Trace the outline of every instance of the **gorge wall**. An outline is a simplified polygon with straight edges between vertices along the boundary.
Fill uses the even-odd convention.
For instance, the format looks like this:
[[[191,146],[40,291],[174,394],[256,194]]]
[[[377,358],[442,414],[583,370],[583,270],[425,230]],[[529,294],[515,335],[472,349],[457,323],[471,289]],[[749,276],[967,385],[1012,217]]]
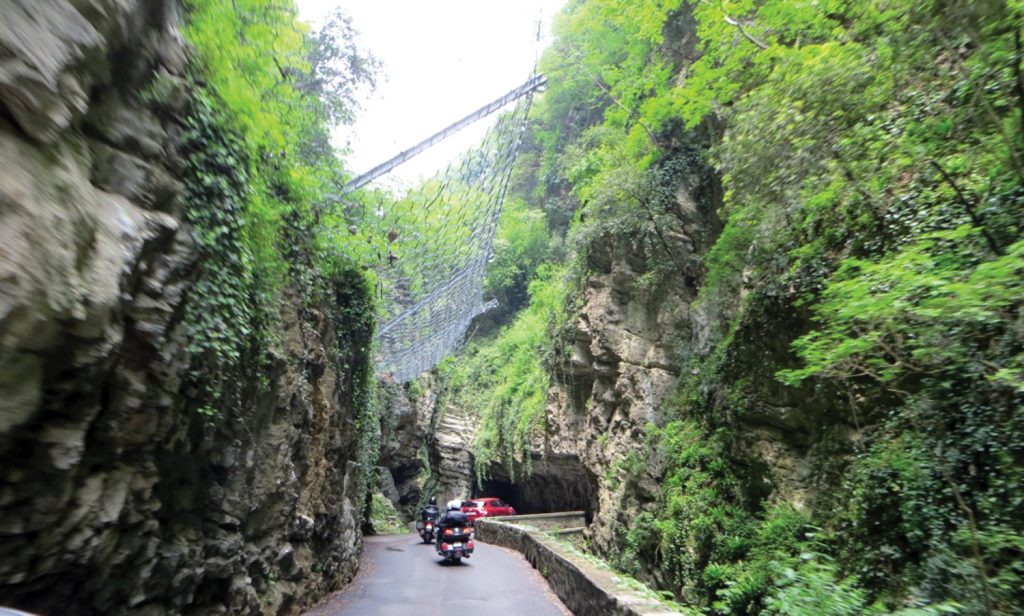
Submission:
[[[893,4],[884,16],[863,2],[820,6],[795,0],[731,3],[590,0],[570,3],[554,25],[554,41],[540,64],[550,85],[534,110],[521,152],[487,287],[508,309],[495,312],[461,352],[437,368],[436,401],[421,443],[446,443],[445,464],[475,475],[441,484],[507,498],[522,511],[586,508],[590,515],[587,548],[702,613],[722,615],[920,613],[1017,614],[1024,603],[1021,478],[1024,422],[1021,165],[1021,14],[1005,3]]]
[[[181,143],[189,108],[188,53],[178,28],[182,10],[175,0],[119,0],[67,1],[3,0],[0,7],[0,323],[0,603],[48,614],[292,614],[352,577],[357,566],[366,480],[356,462],[364,446],[358,425],[363,408],[370,327],[344,311],[367,302],[359,275],[335,280],[329,300],[312,306],[296,293],[283,292],[273,319],[277,340],[258,371],[233,375],[240,403],[226,416],[209,410],[196,391],[185,314],[204,266],[186,215],[184,178],[188,160]]]
[[[381,464],[390,469],[405,506],[418,501],[421,490],[436,491],[442,500],[487,494],[511,500],[523,513],[584,509],[595,516],[593,530],[610,542],[613,527],[617,526],[622,495],[618,481],[604,479],[631,452],[638,452],[647,423],[664,423],[663,403],[676,388],[683,361],[681,351],[706,352],[712,344],[712,316],[693,304],[702,270],[701,257],[716,238],[720,225],[715,212],[720,198],[717,179],[706,166],[696,166],[694,172],[674,175],[674,213],[680,227],[665,231],[676,261],[655,287],[640,282],[650,273],[648,248],[639,238],[624,234],[598,236],[589,247],[578,306],[572,316],[559,361],[552,368],[543,432],[530,442],[528,465],[496,461],[483,469],[479,479],[472,451],[481,420],[478,407],[464,407],[444,394],[450,384],[436,374],[425,375],[410,386],[389,388],[382,425],[384,454]],[[649,501],[657,494],[656,468],[644,483]]]
[[[471,410],[445,403],[436,375],[428,373],[407,386],[383,386],[382,394],[380,466],[384,485],[394,484],[395,490],[391,497],[394,505],[408,519],[414,519],[418,513],[418,507],[433,495],[440,506],[451,500],[472,497],[477,484],[473,466],[472,441],[480,421]]]
[[[385,460],[410,515],[417,501],[432,493],[442,498],[493,495],[510,501],[522,514],[580,509],[587,511],[589,547],[620,568],[698,604],[710,605],[720,587],[696,590],[714,540],[684,535],[699,526],[692,518],[709,511],[728,511],[723,520],[699,521],[728,542],[732,532],[745,534],[736,545],[749,541],[754,521],[739,532],[730,527],[734,511],[795,511],[794,517],[810,516],[840,480],[834,472],[845,464],[861,427],[839,410],[838,393],[824,384],[784,387],[774,373],[795,363],[789,344],[812,326],[808,314],[796,306],[796,292],[755,282],[739,271],[737,288],[707,291],[710,253],[722,233],[723,186],[710,153],[723,136],[721,123],[712,116],[693,130],[677,124],[657,136],[662,157],[636,185],[654,184],[639,205],[621,203],[631,198],[625,189],[607,203],[575,203],[568,181],[537,190],[540,172],[527,143],[522,175],[528,178],[518,196],[545,203],[544,209],[581,210],[565,261],[577,260],[574,287],[563,307],[565,324],[548,329],[549,342],[531,351],[545,356],[546,404],[519,457],[514,450],[516,408],[506,408],[489,427],[500,433],[500,453],[484,465],[475,457],[487,396],[476,381],[454,383],[448,369],[392,392],[388,406],[398,422],[384,432],[386,441],[408,443],[394,449],[422,452],[417,458]],[[671,60],[681,83],[700,54],[692,5],[684,2],[664,26],[665,41],[658,53]],[[566,103],[572,113],[542,125],[568,143],[600,119]],[[707,477],[703,483],[673,488],[687,500],[686,511],[669,511],[669,485],[681,475]],[[492,344],[486,337],[453,362],[473,362],[477,346]],[[682,440],[693,449],[692,459],[677,451]],[[669,550],[667,537],[677,530],[682,539]],[[722,480],[705,468],[728,469]]]

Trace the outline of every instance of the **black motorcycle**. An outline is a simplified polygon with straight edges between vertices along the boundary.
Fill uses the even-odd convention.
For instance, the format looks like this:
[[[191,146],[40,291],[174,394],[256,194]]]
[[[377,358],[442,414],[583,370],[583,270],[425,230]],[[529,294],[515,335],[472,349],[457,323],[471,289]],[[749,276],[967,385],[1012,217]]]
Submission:
[[[434,538],[435,522],[435,517],[430,517],[425,520],[418,521],[416,524],[416,528],[424,543],[428,544],[433,542]]]
[[[440,527],[436,533],[436,548],[438,555],[442,556],[447,563],[460,563],[462,558],[469,558],[474,550],[474,543],[472,539],[472,528],[468,523],[464,525]]]
[[[431,503],[423,507],[420,512],[420,519],[416,524],[416,529],[425,544],[433,543],[435,530],[439,514],[438,508]]]

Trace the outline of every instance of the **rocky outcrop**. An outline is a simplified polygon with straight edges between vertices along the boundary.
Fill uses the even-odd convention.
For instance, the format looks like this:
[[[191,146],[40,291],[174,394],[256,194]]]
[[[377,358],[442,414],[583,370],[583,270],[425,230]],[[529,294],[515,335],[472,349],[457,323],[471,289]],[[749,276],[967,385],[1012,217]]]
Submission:
[[[278,330],[280,343],[264,374],[247,374],[241,413],[220,419],[200,414],[187,384],[190,361],[183,318],[199,263],[182,207],[180,136],[189,96],[185,74],[188,55],[177,29],[179,7],[174,0],[0,0],[0,315],[0,603],[52,614],[291,614],[354,575],[361,538],[359,532],[364,489],[354,461],[358,451],[352,373],[368,359],[357,352],[338,370],[338,347],[364,348],[369,332],[342,330],[333,308],[306,309],[298,298],[281,298]],[[341,284],[337,299],[341,309],[356,291]]]
[[[624,235],[600,238],[590,247],[589,272],[583,291],[583,300],[572,331],[571,348],[554,377],[547,410],[547,431],[543,443],[535,444],[534,464],[543,474],[531,481],[545,485],[544,467],[572,460],[590,481],[585,508],[593,514],[589,534],[599,547],[606,548],[614,543],[616,529],[627,528],[636,512],[637,500],[626,498],[624,490],[640,491],[640,502],[654,500],[658,490],[657,469],[648,467],[642,459],[646,425],[666,422],[662,404],[676,387],[685,348],[703,344],[708,319],[693,303],[697,294],[695,282],[702,275],[698,252],[714,230],[714,200],[698,197],[681,188],[677,195],[678,216],[685,222],[674,235],[667,235],[677,267],[652,289],[641,285],[653,261],[641,241]],[[643,467],[629,485],[619,477],[630,460]],[[680,185],[696,185],[707,178],[679,178]],[[567,502],[571,509],[585,505]]]
[[[686,343],[708,347],[708,317],[693,305],[701,270],[698,251],[705,250],[717,233],[713,177],[676,177],[679,187],[676,197],[680,229],[665,236],[678,262],[657,286],[643,286],[651,265],[644,243],[624,235],[598,238],[590,248],[588,275],[570,338],[570,349],[556,368],[546,410],[546,432],[534,441],[527,465],[510,468],[497,461],[490,466],[478,483],[472,449],[480,419],[475,409],[455,407],[445,396],[436,396],[434,376],[417,382],[416,389],[429,382],[430,393],[411,405],[403,390],[397,390],[387,407],[394,429],[385,429],[385,450],[408,451],[425,446],[428,464],[431,485],[421,481],[410,489],[429,488],[444,498],[486,495],[507,499],[523,514],[578,509],[587,510],[595,540],[609,546],[617,529],[635,513],[636,501],[627,503],[615,471],[633,453],[640,453],[647,423],[664,423],[663,402],[676,386],[681,367],[680,351]],[[645,491],[644,501],[652,501],[658,493],[658,484],[653,467],[636,486]],[[404,466],[394,455],[384,461],[400,485]]]
[[[381,418],[382,445],[380,463],[390,473],[383,483],[394,482],[397,496],[391,500],[408,520],[416,516],[418,504],[431,496],[436,497],[440,505],[454,499],[464,499],[475,495],[473,490],[476,484],[471,446],[479,421],[471,409],[464,409],[440,402],[436,376],[428,373],[409,385],[401,386],[384,386],[385,402]]]
[[[431,464],[435,485],[434,490],[440,504],[455,499],[464,499],[474,496],[475,478],[473,456],[471,450],[473,437],[475,436],[479,421],[472,409],[466,409],[446,404],[439,412],[434,421],[433,438],[428,442]]]
[[[384,495],[388,497],[399,512],[408,519],[412,519],[420,502],[423,485],[429,473],[426,445],[430,431],[436,395],[428,380],[426,390],[418,395],[410,395],[407,388],[395,385],[381,386],[384,411],[381,415],[380,481]]]

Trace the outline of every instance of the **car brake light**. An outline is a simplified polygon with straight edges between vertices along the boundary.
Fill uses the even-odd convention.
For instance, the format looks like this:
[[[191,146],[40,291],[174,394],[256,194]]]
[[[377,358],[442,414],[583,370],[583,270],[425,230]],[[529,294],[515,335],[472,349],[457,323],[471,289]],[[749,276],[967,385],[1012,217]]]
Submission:
[[[441,549],[444,550],[448,550],[451,548],[450,544],[444,543],[441,544]]]
[[[472,540],[469,540],[467,543],[467,547],[468,549],[472,549],[474,548],[474,544]]]

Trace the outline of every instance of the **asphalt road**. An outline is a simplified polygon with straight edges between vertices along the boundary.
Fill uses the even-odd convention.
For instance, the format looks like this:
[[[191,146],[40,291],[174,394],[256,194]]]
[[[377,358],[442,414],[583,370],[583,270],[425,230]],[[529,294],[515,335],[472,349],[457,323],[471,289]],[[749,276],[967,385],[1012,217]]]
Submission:
[[[489,544],[477,542],[473,556],[458,565],[443,565],[431,545],[423,544],[416,534],[366,537],[360,570],[350,585],[307,612],[305,616],[393,616],[457,616],[473,614],[533,616],[566,616],[571,614],[551,592],[546,582],[519,553]]]

